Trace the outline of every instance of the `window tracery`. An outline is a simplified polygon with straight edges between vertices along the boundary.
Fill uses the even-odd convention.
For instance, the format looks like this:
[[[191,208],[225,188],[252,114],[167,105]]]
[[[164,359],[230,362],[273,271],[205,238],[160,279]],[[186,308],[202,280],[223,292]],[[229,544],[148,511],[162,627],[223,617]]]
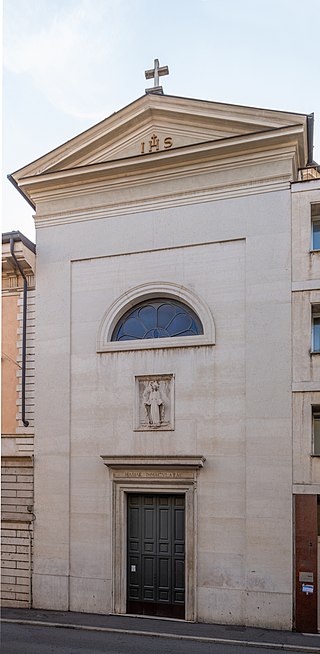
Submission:
[[[117,324],[113,332],[111,341],[120,341],[159,338],[169,338],[187,336],[196,336],[203,333],[203,328],[200,320],[194,311],[189,307],[179,301],[167,298],[157,298],[142,302],[127,311]]]
[[[97,352],[99,353],[183,347],[206,346],[215,344],[215,325],[211,311],[205,301],[189,288],[170,282],[161,281],[145,283],[129,289],[115,299],[106,310],[101,320],[97,335]],[[139,315],[134,315],[136,310]]]

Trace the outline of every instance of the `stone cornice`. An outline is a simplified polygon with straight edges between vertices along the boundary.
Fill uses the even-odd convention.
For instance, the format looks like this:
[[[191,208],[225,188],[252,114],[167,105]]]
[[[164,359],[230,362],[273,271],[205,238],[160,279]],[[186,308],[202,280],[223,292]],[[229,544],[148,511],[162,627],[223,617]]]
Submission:
[[[205,161],[191,161],[183,166],[172,166],[135,170],[133,175],[119,170],[118,174],[111,174],[104,179],[97,177],[93,179],[81,180],[77,183],[64,186],[51,185],[49,177],[43,177],[43,187],[38,190],[33,189],[34,198],[37,203],[47,200],[54,200],[69,197],[79,197],[79,194],[85,195],[89,192],[99,192],[102,188],[111,191],[128,188],[138,188],[146,183],[168,181],[204,175],[224,171],[230,171],[252,166],[256,167],[260,164],[264,164],[284,160],[292,160],[296,151],[294,146],[289,146],[285,148],[277,148],[264,152],[249,152],[235,156],[226,156]],[[290,165],[290,177],[294,174]],[[49,185],[44,185],[47,179]]]
[[[53,226],[106,218],[123,215],[128,213],[132,214],[165,209],[173,207],[204,203],[224,199],[255,195],[261,193],[273,192],[290,189],[290,183],[287,176],[277,178],[277,180],[267,179],[262,182],[239,185],[226,186],[225,188],[212,189],[205,191],[180,194],[169,194],[164,198],[154,198],[149,200],[115,203],[107,207],[96,208],[92,210],[72,211],[51,214],[47,213],[34,216],[37,228],[41,228]]]
[[[298,193],[305,192],[316,191],[320,192],[320,179],[312,179],[308,180],[298,181],[292,183],[292,187],[291,189],[293,193]]]
[[[136,213],[192,204],[196,204],[230,198],[289,189],[291,180],[294,173],[293,166],[294,148],[283,148],[262,153],[256,152],[246,156],[228,157],[212,162],[204,162],[199,166],[191,164],[182,168],[172,168],[147,175],[123,176],[105,181],[97,181],[80,186],[40,191],[36,194],[38,209],[35,219],[37,227],[47,226],[103,218],[131,213]]]
[[[104,455],[100,455],[105,465],[113,469],[118,469],[125,468],[125,469],[146,467],[153,468],[164,468],[168,467],[181,468],[199,468],[203,467],[205,461],[205,457],[201,455],[184,455],[151,456],[145,455],[141,456],[129,455],[116,455],[112,456]]]
[[[269,130],[252,134],[226,138],[203,143],[180,147],[145,155],[139,155],[122,159],[61,170],[20,178],[17,182],[21,191],[34,203],[38,191],[50,190],[105,180],[112,180],[122,176],[142,174],[149,176],[159,171],[171,170],[190,165],[196,168],[207,162],[222,162],[227,157],[235,158],[240,157],[244,158],[258,152],[263,156],[263,152],[267,149],[267,156],[273,148],[292,148],[292,152],[296,155],[298,168],[306,162],[301,162],[303,131],[303,126],[299,124],[287,127]]]
[[[28,285],[32,287],[34,277],[36,257],[35,253],[27,247],[19,240],[15,242],[15,255],[28,279]],[[2,277],[15,278],[19,280],[20,274],[13,260],[10,250],[10,242],[2,243]],[[16,286],[20,285],[18,280]]]

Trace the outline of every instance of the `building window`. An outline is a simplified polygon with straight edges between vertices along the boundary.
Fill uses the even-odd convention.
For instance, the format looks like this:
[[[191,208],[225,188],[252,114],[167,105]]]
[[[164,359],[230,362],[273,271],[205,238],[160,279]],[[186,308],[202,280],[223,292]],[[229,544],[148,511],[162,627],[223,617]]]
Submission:
[[[312,308],[312,352],[316,353],[320,353],[320,305],[313,305]]]
[[[320,456],[320,406],[313,406],[312,409],[313,436],[313,444],[312,451],[314,455]]]
[[[129,309],[121,318],[114,329],[111,339],[113,341],[121,341],[162,338],[172,338],[190,336],[196,336],[204,333],[201,321],[196,314],[191,308],[180,302],[169,298],[155,298],[140,303],[134,307]]]
[[[102,318],[97,335],[97,353],[107,352],[164,349],[171,348],[210,346],[215,344],[215,323],[210,309],[203,299],[186,287],[169,282],[160,281],[146,283],[127,290],[110,304]]]
[[[320,250],[320,203],[311,205],[312,234],[312,238],[311,249],[314,250]]]
[[[312,249],[315,250],[320,250],[320,220],[316,220],[312,221]]]

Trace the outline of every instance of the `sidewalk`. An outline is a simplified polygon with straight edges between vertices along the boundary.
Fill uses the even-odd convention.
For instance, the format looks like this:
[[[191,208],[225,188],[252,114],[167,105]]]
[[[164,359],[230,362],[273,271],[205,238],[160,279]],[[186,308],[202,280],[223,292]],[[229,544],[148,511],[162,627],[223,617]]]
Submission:
[[[202,642],[232,644],[242,645],[248,647],[258,646],[273,649],[285,648],[287,650],[307,652],[320,652],[320,635],[271,630],[258,628],[200,623],[193,623],[177,620],[111,615],[104,615],[31,609],[1,608],[1,621],[24,624],[28,623],[40,626],[51,626],[120,633],[132,633],[143,636],[149,635],[174,639],[196,640]]]

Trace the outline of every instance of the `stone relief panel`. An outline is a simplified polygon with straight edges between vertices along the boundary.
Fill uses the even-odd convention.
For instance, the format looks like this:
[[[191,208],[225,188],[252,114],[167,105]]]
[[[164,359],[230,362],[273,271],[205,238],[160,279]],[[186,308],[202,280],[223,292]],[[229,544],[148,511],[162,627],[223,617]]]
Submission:
[[[174,429],[174,377],[172,373],[169,375],[161,375],[139,376],[135,377],[135,418],[134,431],[154,431],[161,430],[166,431]]]

